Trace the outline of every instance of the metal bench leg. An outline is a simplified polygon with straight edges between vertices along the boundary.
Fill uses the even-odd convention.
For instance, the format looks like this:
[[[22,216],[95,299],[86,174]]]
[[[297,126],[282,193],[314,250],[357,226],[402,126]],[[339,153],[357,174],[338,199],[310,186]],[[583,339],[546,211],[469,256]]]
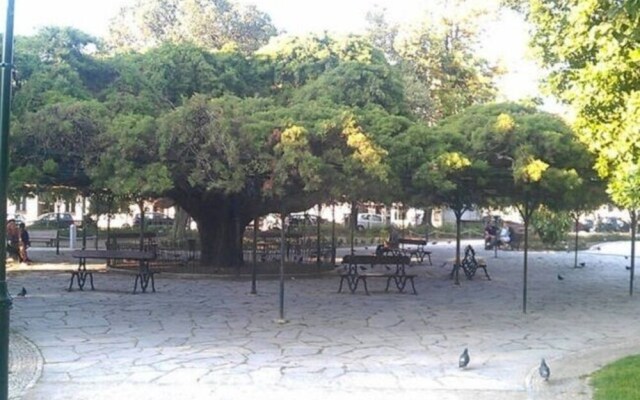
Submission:
[[[70,283],[68,289],[69,292],[73,290],[72,289],[74,278],[78,276],[78,272],[77,271],[73,271],[72,273],[71,271],[71,276]]]
[[[358,278],[356,280],[354,288],[352,292],[353,294],[357,288],[358,282],[358,281],[362,281],[365,291],[366,295],[369,295],[368,289],[365,276],[358,276]]]
[[[414,296],[415,295],[417,295],[417,291],[416,291],[414,283],[414,278],[413,276],[409,276],[405,278],[410,280]],[[405,283],[406,285],[406,280]]]
[[[338,293],[341,293],[343,285],[344,280],[348,278],[347,277],[343,275],[342,274],[340,281],[339,287],[338,289]]]
[[[385,292],[388,292],[390,285],[391,280],[394,279],[395,282],[395,278],[394,276],[390,276],[388,277],[387,278],[387,282],[385,290]],[[397,280],[395,283],[397,287]]]
[[[135,278],[133,294],[136,294],[138,283],[138,279],[139,281],[140,276],[138,273]]]
[[[492,280],[491,279],[488,273],[487,268],[486,266],[482,265],[479,267],[483,269],[486,276],[488,280]]]

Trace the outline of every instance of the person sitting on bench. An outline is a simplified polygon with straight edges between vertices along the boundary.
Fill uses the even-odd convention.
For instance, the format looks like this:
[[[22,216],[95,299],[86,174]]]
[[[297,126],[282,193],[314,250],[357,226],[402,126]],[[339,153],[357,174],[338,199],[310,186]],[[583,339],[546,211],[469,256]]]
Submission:
[[[486,225],[484,230],[485,250],[489,250],[493,248],[497,241],[498,235],[498,227],[493,223],[489,221]]]
[[[390,228],[389,239],[382,244],[378,245],[376,249],[376,255],[379,256],[384,255],[388,252],[399,248],[399,234],[395,227],[391,226]]]
[[[498,239],[498,246],[509,245],[510,241],[511,243],[513,233],[513,229],[505,222],[504,221],[502,229],[500,231]]]

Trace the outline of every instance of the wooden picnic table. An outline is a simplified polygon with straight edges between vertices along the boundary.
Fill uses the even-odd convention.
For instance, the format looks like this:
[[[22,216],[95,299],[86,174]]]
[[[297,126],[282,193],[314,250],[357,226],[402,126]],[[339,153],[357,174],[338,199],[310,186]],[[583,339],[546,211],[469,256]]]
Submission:
[[[398,252],[403,255],[407,255],[410,257],[415,257],[417,263],[423,263],[425,256],[428,259],[429,265],[433,265],[431,259],[431,251],[425,250],[425,248],[427,241],[423,239],[407,238],[400,238],[398,242],[399,244]],[[405,247],[405,245],[409,245],[413,247]]]
[[[410,259],[408,256],[396,255],[389,256],[385,255],[380,256],[374,255],[348,255],[344,257],[342,262],[344,270],[340,274],[340,283],[338,292],[342,292],[343,283],[346,282],[351,293],[354,293],[357,289],[359,282],[363,283],[365,293],[369,295],[367,284],[367,278],[383,278],[387,280],[385,291],[389,291],[390,283],[393,281],[399,292],[403,292],[408,282],[412,284],[413,294],[417,294],[414,284],[414,279],[416,274],[407,273],[406,267],[410,265]],[[385,269],[380,272],[373,271],[377,265]]]
[[[147,251],[131,250],[76,250],[72,252],[72,257],[79,259],[78,269],[71,271],[71,277],[68,290],[71,291],[73,287],[74,279],[76,280],[79,290],[83,290],[88,278],[93,291],[94,289],[92,272],[86,269],[86,259],[125,260],[129,260],[138,261],[138,270],[135,276],[135,280],[133,292],[135,294],[137,290],[138,284],[140,284],[140,289],[144,294],[150,282],[153,293],[155,291],[154,276],[155,272],[150,269],[149,262],[157,257],[155,253]]]

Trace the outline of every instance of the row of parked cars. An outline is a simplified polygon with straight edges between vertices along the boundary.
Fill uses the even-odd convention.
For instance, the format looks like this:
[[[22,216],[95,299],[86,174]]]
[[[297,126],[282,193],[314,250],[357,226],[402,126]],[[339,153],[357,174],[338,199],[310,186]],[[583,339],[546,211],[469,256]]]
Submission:
[[[595,221],[591,219],[586,219],[578,223],[578,230],[586,232],[630,232],[630,224],[626,221],[620,218],[616,217],[605,217]]]
[[[72,224],[79,225],[81,221],[76,221],[71,213],[65,212],[56,213],[56,212],[41,214],[38,218],[32,221],[25,221],[23,216],[21,214],[9,215],[8,218],[12,218],[19,222],[24,222],[26,226],[32,229],[46,229],[67,228]],[[165,227],[173,225],[174,220],[171,218],[161,213],[155,212],[149,212],[144,215],[145,220],[144,224],[148,227]],[[126,228],[131,226],[136,227],[140,226],[141,218],[140,214],[137,214],[133,217],[131,225],[127,224],[122,226]]]

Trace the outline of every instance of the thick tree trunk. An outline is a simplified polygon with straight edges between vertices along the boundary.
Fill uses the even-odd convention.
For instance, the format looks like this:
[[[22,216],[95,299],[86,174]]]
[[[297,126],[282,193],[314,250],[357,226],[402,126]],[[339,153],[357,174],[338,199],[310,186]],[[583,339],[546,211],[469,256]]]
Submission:
[[[201,255],[200,260],[202,266],[209,266],[213,268],[229,268],[240,267],[244,263],[243,258],[242,239],[246,225],[253,219],[251,215],[248,215],[247,208],[242,206],[242,202],[232,197],[218,197],[199,202],[188,204],[191,208],[183,207],[192,217],[197,224],[201,246]]]
[[[218,215],[214,218],[197,221],[201,245],[201,264],[205,266],[220,267],[225,268],[238,267],[243,264],[242,255],[242,249],[239,245],[242,232],[238,232],[238,226],[232,215]]]

